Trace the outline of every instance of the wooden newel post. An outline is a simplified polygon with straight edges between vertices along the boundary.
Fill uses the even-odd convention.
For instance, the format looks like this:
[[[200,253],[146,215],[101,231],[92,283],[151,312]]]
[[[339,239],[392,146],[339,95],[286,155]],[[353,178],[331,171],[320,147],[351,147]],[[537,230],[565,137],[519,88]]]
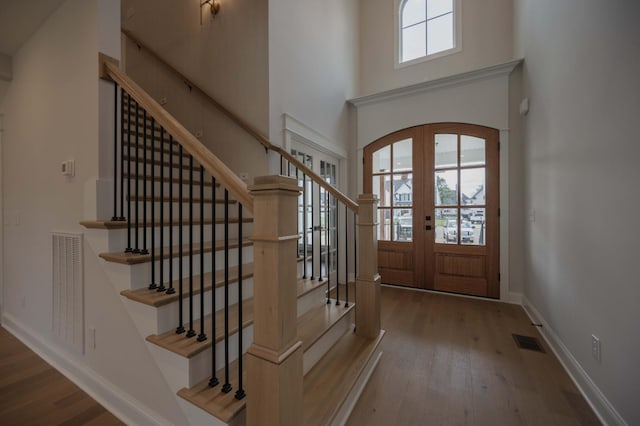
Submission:
[[[302,343],[297,339],[296,259],[294,255],[298,242],[297,223],[296,219],[298,198],[301,189],[295,179],[282,176],[257,177],[249,189],[254,198],[254,223],[253,227],[254,259],[254,288],[253,303],[254,321],[253,342],[247,353],[247,425],[302,425],[303,363]]]
[[[380,287],[381,279],[378,272],[377,233],[378,228],[377,217],[378,198],[370,194],[363,194],[358,197],[359,208],[358,219],[358,274],[356,278],[356,333],[360,336],[372,339],[378,337],[381,329],[380,310]]]

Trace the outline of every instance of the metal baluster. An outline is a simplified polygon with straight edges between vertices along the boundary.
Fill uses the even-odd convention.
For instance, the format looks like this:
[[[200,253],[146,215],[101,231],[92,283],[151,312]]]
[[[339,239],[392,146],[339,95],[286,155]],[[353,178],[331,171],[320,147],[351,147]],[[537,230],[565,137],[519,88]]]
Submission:
[[[200,333],[197,339],[200,342],[207,340],[207,337],[204,330],[204,299],[205,295],[204,286],[204,256],[205,252],[204,241],[204,205],[205,201],[204,196],[204,188],[205,184],[204,179],[204,168],[201,164],[200,169]],[[212,316],[216,310],[212,307]]]
[[[160,147],[160,199],[160,249],[161,251],[159,272],[160,276],[160,283],[157,288],[158,293],[166,290],[164,283],[164,231],[164,208],[165,204],[164,175],[164,128],[161,128],[160,140],[161,138]],[[170,254],[173,248],[172,248],[170,243],[169,252]],[[172,207],[170,199],[168,205]]]
[[[211,279],[212,285],[211,296],[212,316],[211,314],[212,328],[212,376],[209,382],[209,387],[214,387],[218,385],[219,381],[217,377],[216,366],[216,349],[215,351],[217,333],[216,332],[216,273],[215,249],[216,239],[216,179],[212,176],[212,198],[211,202],[212,214],[212,223],[211,240],[212,244],[211,259]]]
[[[169,254],[169,286],[166,292],[168,294],[174,294],[176,291],[173,285],[173,206],[173,189],[174,183],[173,179],[174,171],[174,163],[173,138],[170,134],[169,139],[169,177],[168,181],[169,187],[169,195],[167,204],[169,207]],[[164,137],[162,132],[160,147],[164,150]],[[161,183],[163,198],[164,196],[164,187]],[[179,300],[180,306],[182,303],[182,299],[180,296]],[[164,183],[164,177],[160,179]],[[164,206],[163,202],[162,206]]]
[[[326,252],[325,259],[325,268],[327,275],[327,304],[331,303],[330,300],[330,281],[331,283],[330,276],[331,272],[330,267],[330,241],[329,237],[330,229],[329,196],[329,192],[325,190],[325,248]]]
[[[143,170],[143,175],[142,179],[143,185],[143,230],[142,228],[143,236],[143,248],[140,253],[143,254],[148,254],[147,245],[147,114],[146,110],[143,110]],[[152,200],[152,204],[156,201]],[[153,152],[152,157],[153,159]],[[152,168],[153,171],[153,165]]]
[[[139,169],[139,105],[136,101],[135,132],[135,173],[136,175],[135,182],[135,246],[132,253],[140,254],[139,241],[139,202],[140,204],[139,195],[139,180],[140,178]]]
[[[349,239],[348,212],[348,208],[346,204],[344,205],[345,211],[345,280],[346,284],[345,297],[345,308],[349,307],[349,283],[348,279],[349,263],[349,256],[348,243]],[[355,223],[354,226],[355,228]]]
[[[132,231],[131,227],[132,223],[131,212],[131,141],[131,100],[129,95],[127,95],[127,116],[128,114],[127,123],[127,247],[125,251],[127,253],[133,253],[131,233]]]
[[[314,268],[315,266],[314,261],[314,251],[315,247],[314,240],[315,233],[314,224],[314,215],[313,192],[313,180],[310,180],[310,186],[311,192],[310,190],[311,210],[311,273],[310,280],[314,280]]]
[[[125,94],[124,90],[120,87],[120,146],[121,144],[120,155],[121,168],[120,179],[120,217],[117,219],[120,221],[125,221],[124,210],[124,145],[125,141],[124,126],[124,102]]]
[[[318,262],[319,266],[318,281],[322,280],[322,247],[323,243],[322,234],[322,207],[321,202],[322,194],[321,196],[322,191],[322,187],[318,183],[318,229],[319,235],[318,240],[319,244],[318,253]]]
[[[282,155],[280,155],[280,175],[283,175],[284,163],[284,159]]]
[[[336,249],[336,306],[340,305],[339,296],[340,292],[339,291],[339,281],[340,271],[339,266],[340,264],[339,259],[340,255],[339,246],[340,248],[339,226],[338,205],[337,198],[334,197],[335,207],[335,213],[332,208],[332,215],[335,219],[335,234],[334,232],[335,237],[334,241]]]
[[[302,204],[303,210],[303,277],[301,278],[306,279],[307,277],[307,221],[306,188],[306,174],[303,173],[302,177],[303,179],[303,187],[302,196],[303,200]]]
[[[155,183],[152,176],[151,197],[154,201],[152,201],[151,208],[151,224],[152,228],[151,237],[151,284],[147,287],[151,290],[155,289],[158,287],[155,280],[155,270],[156,266],[155,263],[156,259],[155,252]],[[152,153],[154,152],[155,142],[153,137],[151,140],[151,149]],[[160,261],[160,268],[162,268],[162,261]],[[164,206],[160,205],[161,209]],[[152,175],[156,175],[153,172]]]
[[[193,173],[193,157],[191,154],[189,157],[189,329],[187,332],[186,337],[192,337],[196,335],[193,325],[194,320],[193,315],[193,252],[194,248],[193,243]]]
[[[117,115],[118,103],[118,84],[114,82],[114,153],[113,188],[113,212],[112,221],[118,221],[117,210],[117,193],[118,159],[117,152],[118,154],[118,131],[117,133],[118,125]]]
[[[229,197],[228,190],[225,188],[224,197],[224,278],[224,341],[225,363],[225,383],[222,388],[222,392],[227,393],[231,391],[232,387],[229,381],[229,297],[229,218]]]
[[[179,147],[179,192],[178,206],[179,224],[179,238],[178,275],[179,295],[178,300],[179,318],[176,333],[180,334],[185,332],[183,320],[183,305],[182,301],[183,297],[183,166],[182,168],[183,160],[183,148],[181,144]]]
[[[246,394],[243,388],[243,383],[242,379],[243,371],[243,362],[242,358],[243,350],[243,304],[242,281],[242,257],[243,225],[243,208],[242,204],[238,204],[238,240],[239,244],[238,253],[238,355],[238,390],[236,391],[235,398],[239,400],[244,398]]]

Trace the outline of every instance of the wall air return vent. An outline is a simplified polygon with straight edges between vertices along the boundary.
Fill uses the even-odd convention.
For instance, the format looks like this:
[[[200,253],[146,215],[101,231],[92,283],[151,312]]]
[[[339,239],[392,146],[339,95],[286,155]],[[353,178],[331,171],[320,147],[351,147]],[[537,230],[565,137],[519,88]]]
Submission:
[[[53,314],[52,323],[53,333],[64,345],[80,354],[84,354],[84,278],[82,234],[52,233],[53,274],[52,278],[53,288]]]

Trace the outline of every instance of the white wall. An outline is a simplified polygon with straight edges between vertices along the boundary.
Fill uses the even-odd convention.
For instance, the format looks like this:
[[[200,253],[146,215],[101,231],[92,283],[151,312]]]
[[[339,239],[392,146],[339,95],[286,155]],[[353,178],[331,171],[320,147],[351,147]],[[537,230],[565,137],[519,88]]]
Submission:
[[[95,200],[84,200],[84,187],[96,184],[98,166],[99,108],[102,84],[98,79],[98,50],[119,57],[118,2],[107,0],[68,0],[44,22],[42,26],[20,49],[13,58],[13,80],[0,106],[0,114],[4,114],[2,170],[4,213],[8,220],[4,230],[4,297],[3,324],[11,324],[12,329],[46,353],[74,370],[76,377],[94,383],[104,383],[117,390],[111,395],[122,395],[153,409],[172,424],[186,423],[174,398],[154,364],[144,361],[151,355],[131,322],[117,293],[112,288],[90,246],[85,246],[85,318],[87,326],[96,328],[96,348],[88,347],[84,355],[74,354],[58,342],[51,330],[52,306],[52,274],[51,231],[83,232],[78,222],[84,218],[84,205],[95,204]],[[59,171],[60,162],[72,158],[77,162],[75,178],[63,177]],[[107,388],[101,387],[90,391],[100,392]]]
[[[395,20],[394,0],[368,0],[360,2],[360,95],[365,95],[460,73],[512,60],[512,0],[484,0],[462,1],[462,49],[459,53],[396,69],[394,66]]]
[[[222,1],[219,14],[212,20],[208,5],[203,8],[202,26],[200,22],[200,1],[150,0],[124,0],[122,4],[123,26],[211,96],[265,136],[269,134],[269,112],[267,2],[258,0]],[[254,176],[266,174],[267,156],[259,143],[214,109],[201,97],[190,91],[187,86],[132,43],[126,42],[126,72],[157,100],[167,98],[165,108],[193,133],[201,131],[203,143],[236,173],[249,172],[251,182]]]
[[[270,137],[273,143],[282,144],[283,113],[288,114],[342,148],[347,149],[349,140],[349,114],[346,100],[354,96],[356,92],[358,47],[358,2],[354,0],[331,0],[323,2],[308,0],[270,0],[269,5],[269,58],[270,104]]]
[[[577,363],[628,424],[640,424],[640,369],[637,364],[640,359],[640,292],[637,263],[640,230],[637,226],[640,204],[638,184],[640,180],[638,128],[640,82],[640,26],[636,23],[640,12],[640,3],[623,0],[605,2],[594,0],[516,0],[517,54],[525,57],[523,94],[531,99],[531,111],[524,120],[525,160],[524,188],[526,209],[535,209],[535,221],[526,221],[524,253],[526,273],[525,294],[529,302],[543,317]],[[598,336],[602,343],[602,362],[598,363],[591,356],[591,333]]]

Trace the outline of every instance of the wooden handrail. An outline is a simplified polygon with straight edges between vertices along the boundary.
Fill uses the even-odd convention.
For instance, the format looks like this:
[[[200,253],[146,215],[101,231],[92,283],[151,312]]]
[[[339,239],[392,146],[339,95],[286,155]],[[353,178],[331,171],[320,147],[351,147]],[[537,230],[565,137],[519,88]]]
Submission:
[[[139,40],[129,31],[123,28],[121,32],[140,48],[145,50],[155,59],[166,67],[176,76],[191,88],[195,90],[212,104],[217,109],[233,122],[254,138],[267,149],[271,150],[278,153],[288,161],[302,171],[315,182],[330,193],[354,212],[358,213],[359,207],[357,203],[331,185],[285,150],[280,147],[273,144],[263,135],[256,129],[226,108],[196,84],[167,62],[158,54]]]
[[[100,54],[100,63],[101,75],[106,77],[116,82],[170,134],[176,142],[180,144],[194,159],[200,163],[209,174],[216,178],[217,182],[229,191],[230,195],[244,205],[249,211],[253,212],[253,198],[248,192],[246,184],[190,132],[183,126],[158,103],[114,64],[111,60]]]

